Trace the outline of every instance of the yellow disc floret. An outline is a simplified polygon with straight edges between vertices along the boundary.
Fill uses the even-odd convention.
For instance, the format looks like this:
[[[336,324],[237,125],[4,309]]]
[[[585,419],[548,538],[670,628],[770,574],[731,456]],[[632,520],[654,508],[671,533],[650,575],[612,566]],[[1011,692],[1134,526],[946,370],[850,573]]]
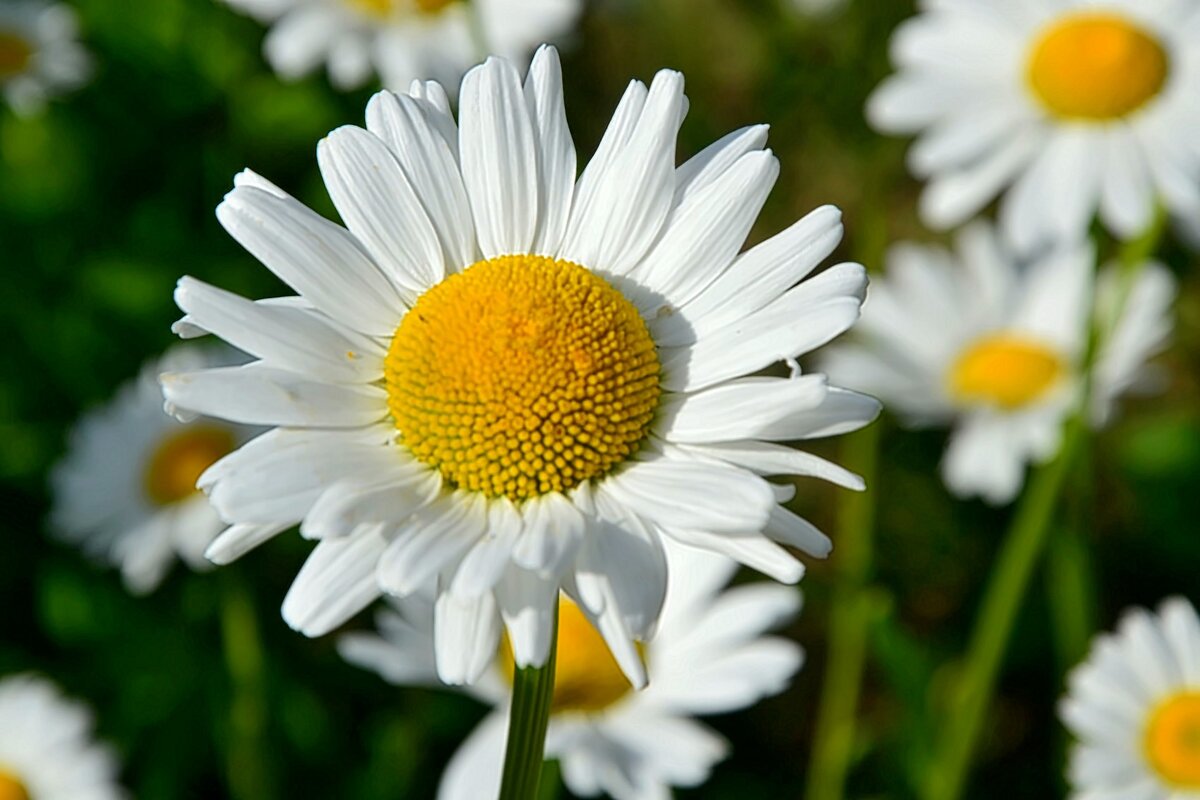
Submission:
[[[0,765],[0,800],[32,800],[30,795],[24,784],[16,775]]]
[[[1064,360],[1056,351],[1041,343],[1018,335],[1002,333],[981,338],[970,345],[957,358],[948,375],[949,391],[955,399],[966,404],[989,405],[1014,410],[1039,399],[1063,377],[1067,369]]]
[[[33,51],[28,41],[23,37],[7,30],[0,30],[0,81],[25,71],[33,55]]]
[[[440,11],[457,0],[347,0],[352,7],[373,17],[385,18],[400,10],[432,14]]]
[[[659,398],[659,364],[654,344],[636,308],[605,280],[574,263],[518,254],[480,262],[440,283],[422,295],[397,328],[385,362],[388,403],[403,443],[420,461],[438,469],[451,486],[518,501],[546,493],[564,491],[607,472],[636,451],[646,434]]]
[[[577,605],[564,597],[559,604],[559,610],[555,675],[551,709],[552,713],[571,712],[598,712],[614,704],[632,690],[632,686],[619,667],[606,643]],[[511,677],[514,664],[511,646],[506,634],[502,639],[498,659],[499,668],[506,677]]]
[[[1158,37],[1132,20],[1112,13],[1082,12],[1061,18],[1046,29],[1032,48],[1028,64],[1028,78],[1035,94],[1046,108],[1057,116],[1070,119],[1109,120],[1120,118],[1138,109],[1160,92],[1168,77],[1168,57]]]
[[[232,432],[225,428],[195,423],[164,438],[152,452],[145,471],[144,482],[147,495],[156,504],[165,505],[184,500],[195,493],[197,480],[208,467],[233,450],[236,443]]]
[[[1147,760],[1162,779],[1174,787],[1187,790],[1200,790],[1200,690],[1193,689],[1173,695],[1158,705],[1150,716],[1144,735],[1144,749]]]

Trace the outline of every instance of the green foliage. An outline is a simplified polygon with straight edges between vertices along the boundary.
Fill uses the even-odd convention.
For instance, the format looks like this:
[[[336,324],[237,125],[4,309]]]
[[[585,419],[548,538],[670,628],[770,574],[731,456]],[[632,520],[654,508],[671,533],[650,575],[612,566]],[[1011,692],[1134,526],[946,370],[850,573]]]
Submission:
[[[49,535],[47,475],[73,422],[172,342],[174,280],[187,273],[248,296],[278,295],[282,288],[223,232],[212,213],[237,171],[248,165],[331,216],[315,165],[315,141],[337,125],[361,122],[368,92],[338,95],[321,76],[284,84],[262,63],[262,27],[214,0],[76,0],[85,39],[98,64],[93,83],[34,119],[20,119],[0,107],[0,251],[5,284],[0,296],[0,505],[5,511],[0,578],[0,674],[31,670],[47,674],[96,708],[100,731],[123,755],[126,785],[142,800],[229,796],[235,785],[242,797],[431,798],[443,766],[482,713],[476,703],[451,693],[395,688],[341,661],[330,637],[310,642],[286,628],[276,610],[310,545],[285,536],[221,572],[193,573],[181,567],[150,597],[130,597],[113,571],[99,568]],[[915,186],[903,173],[903,143],[872,134],[861,115],[867,93],[887,71],[886,38],[910,6],[862,0],[826,20],[803,20],[786,13],[784,0],[646,0],[593,4],[574,45],[565,49],[568,114],[581,154],[591,153],[626,81],[668,66],[685,70],[692,102],[679,153],[684,157],[736,126],[767,121],[784,172],[751,239],[758,241],[822,202],[840,205],[846,214],[845,258],[880,251],[887,240],[930,237],[914,221]],[[870,581],[878,591],[850,783],[851,797],[908,797],[928,763],[953,656],[963,650],[1009,512],[951,500],[936,475],[943,435],[888,427],[875,483],[878,541]],[[1095,445],[1096,499],[1081,533],[1099,592],[1084,619],[1109,628],[1122,608],[1183,592],[1198,600],[1200,432],[1200,292],[1188,252],[1176,247],[1169,257],[1183,284],[1178,344],[1165,360],[1170,391],[1138,402]],[[1035,582],[1011,644],[971,798],[1050,797],[1060,793],[1062,736],[1052,710],[1062,687],[1046,610],[1049,595]],[[808,607],[794,631],[809,653],[795,688],[748,711],[714,720],[735,748],[706,788],[679,793],[683,798],[799,797],[804,783],[824,660],[831,566],[813,563],[806,584]],[[836,490],[802,483],[797,506],[837,540]]]

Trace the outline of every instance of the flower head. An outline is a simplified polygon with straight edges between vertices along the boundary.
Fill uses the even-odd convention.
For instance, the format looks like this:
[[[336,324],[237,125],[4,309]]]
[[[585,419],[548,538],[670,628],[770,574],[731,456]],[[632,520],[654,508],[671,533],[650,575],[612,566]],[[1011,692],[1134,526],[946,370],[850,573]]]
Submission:
[[[165,396],[178,408],[276,428],[215,464],[201,480],[222,517],[242,525],[291,525],[320,542],[284,602],[285,619],[310,636],[327,632],[385,592],[402,596],[436,582],[438,669],[447,683],[473,680],[493,659],[504,620],[517,664],[542,664],[548,652],[551,616],[562,586],[597,627],[635,687],[646,681],[636,644],[654,627],[666,588],[663,536],[719,551],[786,581],[798,580],[804,568],[780,543],[824,556],[827,537],[781,505],[793,492],[761,476],[804,473],[861,489],[858,478],[822,460],[774,443],[851,431],[876,416],[876,401],[829,386],[823,375],[747,376],[832,340],[856,320],[865,284],[863,267],[846,263],[803,281],[840,239],[839,213],[825,207],[746,253],[738,253],[779,169],[760,126],[735,132],[676,169],[674,143],[687,106],[679,73],[631,83],[595,156],[577,181],[575,149],[564,117],[557,53],[542,49],[523,84],[511,63],[495,58],[466,74],[457,123],[436,85],[417,85],[412,95],[378,94],[367,108],[367,128],[336,129],[317,149],[323,176],[346,227],[325,220],[262,178],[244,172],[217,212],[228,231],[298,293],[298,297],[251,302],[185,277],[177,290],[185,336],[211,331],[261,359],[246,366],[163,376]],[[236,530],[213,545],[218,561],[258,540]]]
[[[1097,796],[1161,798],[1194,798],[1200,796],[1200,620],[1190,602],[1179,597],[1166,600],[1155,615],[1143,609],[1131,609],[1121,620],[1116,633],[1101,635],[1095,640],[1087,660],[1069,675],[1067,694],[1059,707],[1062,720],[1077,740],[1071,752],[1068,773],[1073,799]]]
[[[139,593],[155,589],[177,557],[196,569],[210,566],[203,553],[225,526],[197,487],[197,480],[209,466],[235,449],[247,437],[247,429],[211,418],[182,423],[163,411],[159,372],[201,368],[227,362],[218,352],[193,345],[179,345],[146,365],[137,378],[122,386],[111,403],[84,416],[71,433],[68,453],[51,474],[55,502],[51,522],[59,535],[80,545],[87,552],[121,569],[127,588]]]
[[[1044,461],[1057,453],[1063,423],[1083,387],[1081,374],[1088,336],[1094,326],[1101,342],[1093,368],[1092,419],[1098,425],[1107,419],[1116,396],[1139,385],[1146,360],[1163,348],[1170,332],[1174,279],[1162,265],[1147,264],[1126,294],[1118,269],[1103,270],[1093,290],[1094,253],[1088,244],[1065,245],[1030,263],[1017,258],[980,222],[961,232],[953,255],[939,247],[899,244],[889,253],[886,277],[874,282],[856,341],[829,349],[822,367],[839,381],[876,395],[913,424],[951,424],[954,428],[942,468],[945,483],[958,495],[981,495],[992,503],[1007,503],[1021,488],[1026,463]]]
[[[70,6],[36,0],[19,0],[0,6],[0,92],[11,107],[20,114],[36,113],[49,97],[79,87],[89,75],[89,58],[77,41],[76,18]]]
[[[1117,0],[1102,2],[1037,0],[1025,3],[926,3],[926,9],[896,31],[892,55],[900,70],[878,89],[868,104],[868,119],[882,131],[919,134],[908,161],[913,173],[930,181],[920,203],[923,219],[937,228],[961,224],[1001,192],[1000,222],[1007,239],[1023,253],[1045,243],[1081,235],[1098,209],[1102,222],[1118,236],[1129,238],[1148,227],[1156,201],[1182,214],[1200,215],[1200,155],[1190,122],[1200,110],[1200,39],[1194,34],[1200,19],[1193,5]]]
[[[281,77],[295,79],[326,63],[331,81],[341,89],[361,87],[376,72],[386,87],[399,90],[418,77],[429,76],[455,87],[465,70],[485,54],[480,47],[523,63],[538,43],[564,35],[582,10],[582,0],[343,0],[225,0],[229,4],[272,25],[264,44],[266,58]]]
[[[623,800],[666,795],[672,786],[700,786],[728,751],[728,742],[692,717],[736,710],[783,691],[803,662],[803,651],[790,640],[764,635],[798,613],[801,597],[795,589],[761,584],[724,589],[736,566],[730,559],[684,546],[667,545],[672,577],[659,629],[643,649],[651,684],[644,690],[635,692],[586,618],[570,600],[561,599],[556,672],[545,756],[560,760],[568,789],[580,796],[608,795]],[[418,597],[410,597],[378,616],[379,634],[350,633],[341,638],[338,648],[347,659],[401,685],[434,685],[432,609]],[[505,641],[485,674],[466,690],[494,708],[447,765],[438,800],[464,800],[495,795],[499,785],[511,675],[511,654]]]
[[[0,798],[7,800],[119,800],[127,795],[116,783],[117,763],[109,749],[93,740],[91,714],[82,705],[64,698],[58,688],[44,679],[27,675],[21,675],[0,680]]]

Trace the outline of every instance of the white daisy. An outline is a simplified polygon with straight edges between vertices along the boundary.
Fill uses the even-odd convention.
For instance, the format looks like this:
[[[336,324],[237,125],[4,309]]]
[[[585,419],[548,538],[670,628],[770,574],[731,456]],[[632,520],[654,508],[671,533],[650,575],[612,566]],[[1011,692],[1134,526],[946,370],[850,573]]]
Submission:
[[[1100,635],[1095,641],[1087,660],[1069,675],[1067,694],[1060,706],[1060,717],[1078,741],[1071,750],[1068,774],[1073,800],[1197,800],[1200,796],[1200,621],[1193,606],[1180,596],[1164,601],[1156,615],[1140,608],[1127,611],[1114,634]]]
[[[900,26],[892,41],[892,56],[900,71],[885,81],[868,102],[868,117],[875,126],[888,132],[921,134],[909,155],[910,170],[930,182],[920,201],[925,222],[940,229],[964,222],[1001,191],[1000,222],[1006,237],[1023,253],[1054,239],[1080,235],[1098,209],[1103,223],[1118,236],[1131,237],[1148,227],[1156,200],[1179,213],[1200,214],[1200,142],[1193,133],[1200,121],[1200,4],[1167,0],[1053,0],[995,1],[925,0],[922,13]]]
[[[180,345],[143,367],[140,376],[121,387],[111,404],[85,414],[71,433],[68,452],[50,476],[54,492],[52,524],[62,538],[79,544],[87,553],[120,568],[128,590],[140,594],[155,589],[178,557],[197,570],[210,565],[203,552],[225,526],[195,484],[205,468],[236,448],[246,437],[247,429],[209,418],[183,424],[164,412],[157,378],[161,371],[198,369],[230,361],[216,352],[195,346]]]
[[[109,748],[93,740],[91,713],[81,704],[64,698],[58,688],[48,681],[28,674],[0,679],[0,797],[4,800],[118,800],[127,796],[117,783],[117,763]]]
[[[1021,489],[1026,463],[1046,461],[1058,451],[1062,425],[1082,388],[1079,373],[1088,335],[1094,256],[1090,243],[1062,246],[1026,266],[1006,250],[990,228],[979,222],[960,233],[955,255],[937,246],[899,244],[888,254],[887,277],[874,281],[856,342],[829,349],[822,366],[834,379],[877,396],[907,420],[916,424],[951,424],[954,428],[942,467],[944,481],[958,496],[981,495],[992,503],[1009,502]],[[1163,266],[1149,263],[1140,271],[1120,310],[1121,278],[1115,267],[1101,273],[1096,291],[1097,321],[1103,339],[1094,369],[1093,418],[1097,425],[1106,419],[1115,396],[1133,387],[1144,373],[1143,362],[1164,347],[1171,328],[1170,308],[1175,290],[1173,278]]]
[[[264,54],[276,72],[286,79],[297,79],[326,63],[331,82],[340,89],[358,88],[377,73],[385,87],[398,90],[408,86],[412,80],[431,78],[455,87],[465,71],[488,53],[496,53],[524,64],[538,43],[559,38],[571,28],[582,9],[583,0],[333,0],[225,0],[229,4],[252,15],[271,26],[264,44]]]
[[[37,113],[48,98],[79,87],[89,75],[89,58],[77,40],[77,23],[73,10],[66,5],[35,0],[18,0],[0,4],[0,92],[13,110],[20,114]]]
[[[634,643],[652,629],[666,588],[662,535],[728,554],[783,581],[798,581],[804,568],[779,542],[822,557],[831,547],[825,535],[781,505],[793,493],[760,477],[780,473],[812,475],[861,490],[860,479],[819,458],[773,443],[842,433],[866,424],[879,410],[875,400],[829,386],[823,376],[745,377],[825,343],[856,321],[866,281],[862,266],[845,263],[801,282],[841,239],[839,212],[823,207],[758,247],[737,254],[779,170],[760,125],[732,133],[677,169],[674,144],[686,108],[681,74],[662,71],[650,87],[632,81],[592,161],[576,182],[576,154],[564,116],[557,53],[539,50],[524,86],[511,62],[493,58],[465,76],[457,126],[436,83],[410,96],[379,93],[367,107],[368,129],[341,127],[320,143],[317,160],[346,228],[325,220],[262,178],[243,172],[217,212],[226,229],[300,296],[255,303],[185,277],[175,297],[187,315],[176,329],[186,336],[210,331],[263,359],[246,367],[163,376],[167,402],[184,409],[277,428],[213,466],[200,481],[224,519],[248,525],[301,523],[301,534],[321,540],[284,602],[284,618],[310,636],[328,632],[384,592],[403,595],[439,575],[438,652],[442,679],[456,684],[477,676],[493,657],[503,616],[521,665],[544,663],[560,583],[593,616],[636,686],[645,681]],[[248,546],[238,532],[219,538],[209,555],[222,562]]]
[[[713,766],[728,754],[728,742],[691,716],[734,711],[784,690],[803,661],[803,651],[793,642],[763,634],[792,618],[800,608],[800,592],[786,587],[757,584],[722,591],[737,566],[727,558],[682,546],[667,546],[672,575],[659,629],[642,651],[650,679],[649,688],[635,692],[584,615],[567,599],[561,601],[556,672],[545,757],[560,760],[566,786],[577,796],[609,795],[620,800],[668,797],[671,786],[694,787],[706,781]],[[439,800],[468,800],[496,796],[500,784],[510,693],[512,655],[505,642],[483,678],[467,690],[494,707],[449,763],[438,794]],[[399,612],[381,612],[378,621],[382,635],[348,634],[338,644],[344,657],[400,685],[435,685],[431,607],[415,596],[396,603]]]

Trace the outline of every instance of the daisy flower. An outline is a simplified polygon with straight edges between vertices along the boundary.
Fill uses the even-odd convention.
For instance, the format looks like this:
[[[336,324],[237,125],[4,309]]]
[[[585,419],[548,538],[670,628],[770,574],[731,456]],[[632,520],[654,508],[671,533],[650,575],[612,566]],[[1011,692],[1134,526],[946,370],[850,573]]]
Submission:
[[[50,521],[60,536],[79,545],[91,555],[119,568],[129,591],[141,594],[155,589],[178,557],[196,570],[212,565],[204,558],[205,549],[225,527],[195,483],[204,469],[237,447],[246,436],[246,429],[219,420],[205,419],[182,423],[164,412],[157,376],[164,370],[197,369],[230,361],[198,346],[179,345],[143,367],[140,376],[121,387],[111,404],[85,414],[71,433],[67,454],[50,475],[55,498]]]
[[[84,706],[63,697],[59,689],[46,680],[28,674],[0,679],[0,797],[4,800],[119,800],[127,796],[116,782],[117,762],[108,748],[93,739],[91,714]]]
[[[676,169],[675,144],[686,106],[681,74],[663,70],[649,86],[631,82],[592,161],[576,181],[576,152],[564,118],[558,54],[547,47],[536,56],[524,86],[511,62],[494,58],[465,75],[457,125],[437,84],[418,85],[413,95],[377,94],[367,108],[367,127],[334,130],[317,148],[323,178],[346,227],[327,221],[256,174],[242,173],[216,213],[231,234],[299,295],[256,303],[184,277],[176,293],[184,336],[211,331],[262,360],[246,366],[163,376],[164,396],[177,408],[275,428],[208,469],[200,482],[225,520],[245,525],[300,524],[300,534],[320,541],[283,603],[286,621],[310,636],[328,632],[385,592],[404,596],[436,576],[438,668],[448,684],[474,679],[492,661],[504,619],[520,666],[544,664],[560,584],[596,623],[636,687],[646,681],[634,641],[645,638],[658,616],[667,582],[662,536],[725,553],[782,581],[797,581],[804,568],[780,543],[823,557],[830,547],[827,537],[782,505],[793,492],[762,477],[782,473],[817,476],[856,489],[862,481],[833,464],[774,442],[832,435],[861,427],[878,414],[875,400],[827,385],[824,375],[747,376],[826,343],[857,320],[866,280],[862,266],[845,263],[802,281],[841,239],[839,213],[824,207],[747,252],[738,253],[779,171],[761,125],[734,132]],[[237,532],[213,543],[217,561],[246,546]]]
[[[683,546],[668,546],[671,579],[659,629],[642,651],[650,678],[649,688],[635,692],[586,618],[569,599],[561,599],[556,672],[545,756],[561,761],[563,780],[575,796],[609,795],[620,800],[669,797],[670,787],[694,787],[706,782],[713,766],[728,754],[728,742],[692,716],[733,711],[783,691],[803,662],[803,650],[793,642],[763,634],[792,618],[800,608],[800,592],[787,587],[757,584],[722,591],[737,566],[730,559]],[[493,708],[450,761],[441,783],[438,800],[467,800],[496,796],[499,789],[509,703],[512,655],[504,641],[488,670],[468,691]],[[338,644],[344,657],[399,685],[434,685],[432,610],[415,595],[397,603],[398,612],[381,612],[378,622],[381,634],[348,634]]]
[[[331,82],[340,89],[357,89],[377,73],[385,87],[400,90],[416,79],[432,78],[451,86],[456,85],[466,70],[490,51],[525,64],[533,48],[543,41],[557,38],[569,30],[582,10],[582,0],[335,0],[226,0],[226,2],[271,26],[264,43],[264,55],[278,74],[286,79],[298,79],[325,63]]]
[[[1127,239],[1148,227],[1156,201],[1181,214],[1200,214],[1200,143],[1192,133],[1200,116],[1200,5],[1152,0],[1029,0],[1025,2],[960,2],[956,0],[925,0],[922,13],[900,26],[892,41],[892,56],[900,71],[881,85],[868,102],[868,119],[882,131],[920,135],[909,154],[909,168],[928,183],[919,207],[926,223],[940,229],[960,224],[1001,192],[1000,223],[1007,239],[1023,253],[1052,240],[1081,235],[1096,212],[1112,233]]]
[[[77,24],[74,12],[66,5],[35,0],[0,3],[0,91],[11,108],[19,114],[29,114],[38,112],[49,97],[77,88],[85,81],[89,73],[89,58],[77,40]]]
[[[1074,800],[1098,798],[1136,798],[1140,800],[1195,800],[1200,797],[1200,621],[1193,606],[1180,596],[1166,600],[1155,615],[1142,608],[1127,611],[1114,634],[1100,635],[1095,641],[1087,660],[1069,675],[1067,694],[1060,705],[1060,718],[1078,741],[1071,750],[1068,773]]]
[[[958,496],[981,495],[991,503],[1007,503],[1021,490],[1026,463],[1048,461],[1058,450],[1063,422],[1075,405],[1082,387],[1081,366],[1092,318],[1100,330],[1101,344],[1093,369],[1092,416],[1097,425],[1106,420],[1116,396],[1135,386],[1145,374],[1143,363],[1164,347],[1171,328],[1170,309],[1176,287],[1170,273],[1159,264],[1146,264],[1127,292],[1115,267],[1102,272],[1095,290],[1096,315],[1091,314],[1094,253],[1088,242],[1061,247],[1026,265],[1009,252],[990,227],[979,222],[960,233],[955,254],[938,247],[903,243],[888,253],[887,276],[874,282],[856,341],[830,349],[822,365],[833,378],[879,397],[906,420],[917,425],[952,425],[954,430],[941,468],[946,485]]]

